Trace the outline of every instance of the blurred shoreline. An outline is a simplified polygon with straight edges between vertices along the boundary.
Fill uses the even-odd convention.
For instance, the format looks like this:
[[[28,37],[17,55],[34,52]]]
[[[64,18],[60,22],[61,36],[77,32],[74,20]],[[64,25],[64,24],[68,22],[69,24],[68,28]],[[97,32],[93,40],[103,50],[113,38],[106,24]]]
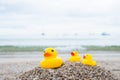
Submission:
[[[95,60],[116,60],[120,58],[120,46],[51,46],[55,48],[56,48],[57,52],[58,52],[58,56],[62,57],[65,60],[70,56],[70,52],[74,50],[75,50],[79,52],[79,56],[81,56],[81,58],[84,54],[88,53],[91,53],[93,56]],[[23,61],[22,62],[31,60],[35,61],[33,60],[41,60],[43,57],[42,52],[43,54],[43,52],[46,47],[51,47],[49,46],[0,46],[0,63],[15,62],[19,62]]]
[[[0,63],[6,63],[17,62],[32,61],[30,60],[34,61],[38,60],[39,62],[42,58],[43,60],[43,52],[33,52],[27,51],[29,52],[25,52],[21,51],[23,52],[0,52]],[[94,60],[104,60],[102,61],[109,60],[109,61],[116,60],[120,60],[120,52],[118,51],[82,51],[80,52],[79,50],[79,56],[82,58],[84,54],[88,53],[92,54]],[[70,55],[70,51],[66,52],[60,52],[59,50],[58,55],[60,58],[61,56],[63,60],[67,60],[67,59]]]
[[[42,52],[45,48],[50,47],[56,48],[58,51],[64,51],[62,52],[66,51],[66,52],[74,50],[81,51],[120,51],[120,45],[115,45],[107,46],[93,45],[75,45],[69,46],[69,45],[55,46],[56,45],[52,46],[48,45],[50,46],[16,46],[10,45],[6,45],[4,46],[0,46],[0,52],[7,52],[5,53],[10,52]]]

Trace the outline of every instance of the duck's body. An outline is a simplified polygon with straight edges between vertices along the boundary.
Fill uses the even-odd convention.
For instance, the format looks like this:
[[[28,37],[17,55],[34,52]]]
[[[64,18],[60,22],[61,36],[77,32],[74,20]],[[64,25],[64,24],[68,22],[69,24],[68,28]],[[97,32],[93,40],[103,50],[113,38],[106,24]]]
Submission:
[[[71,55],[68,59],[68,61],[73,62],[80,62],[80,57],[78,56],[78,52],[77,51],[73,51],[72,50]]]
[[[78,56],[74,56],[76,57],[71,56],[70,58],[69,56],[69,61],[72,62],[80,62],[80,57]]]
[[[83,62],[82,60],[82,64],[92,66],[96,66],[96,61],[93,61],[92,58],[91,54],[86,54],[84,57]]]
[[[61,58],[57,57],[56,58],[46,59],[45,59],[40,62],[40,66],[43,68],[56,68],[61,66],[62,65],[62,61]]]
[[[57,53],[55,49],[53,48],[46,48],[44,52],[44,59],[40,61],[40,62],[39,66],[43,68],[56,68],[61,66],[63,62],[61,58],[57,57]]]
[[[92,66],[96,66],[96,62],[92,60],[84,60],[83,59],[82,64]]]

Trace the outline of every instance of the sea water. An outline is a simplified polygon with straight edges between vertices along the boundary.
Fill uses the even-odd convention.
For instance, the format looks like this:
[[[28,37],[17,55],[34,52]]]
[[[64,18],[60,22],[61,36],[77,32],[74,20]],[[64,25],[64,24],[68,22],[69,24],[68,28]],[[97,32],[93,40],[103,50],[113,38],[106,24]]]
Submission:
[[[69,37],[65,38],[67,37],[48,38],[44,37],[37,39],[32,39],[34,38],[30,39],[31,38],[27,39],[17,38],[18,39],[13,38],[15,39],[4,38],[6,39],[0,39],[0,46],[6,45],[21,46],[58,46],[55,48],[59,51],[58,52],[62,53],[62,50],[64,54],[59,54],[59,56],[65,59],[66,59],[70,56],[69,52],[72,50],[79,48],[79,50],[76,50],[80,52],[81,56],[86,53],[88,52],[83,48],[80,46],[85,45],[90,45],[105,46],[116,45],[120,45],[120,38],[118,37],[105,36],[97,37],[86,37],[82,38],[78,36],[76,37]],[[12,55],[9,53],[5,55],[0,55],[1,62],[3,58],[3,60],[7,60],[7,58],[9,62],[9,59],[17,58],[22,59],[42,59],[43,57],[41,52],[36,52],[38,53],[34,52],[33,54],[25,54],[25,52],[21,53],[15,52],[17,53],[12,54]],[[90,52],[90,53],[94,55],[92,56],[96,59],[119,59],[120,57],[120,56],[119,52],[96,52],[98,54],[93,54],[95,52]],[[65,53],[68,52],[68,54]]]
[[[64,37],[66,36],[62,37],[64,36],[60,37],[50,37],[44,36],[46,37],[34,38],[28,38],[30,39],[24,38],[0,38],[0,45],[8,45],[23,46],[65,46],[63,45],[67,46],[71,46],[76,45],[74,46],[89,45],[99,45],[103,46],[116,45],[120,45],[120,37],[118,36],[91,36],[93,37],[88,36],[84,37],[76,36]]]

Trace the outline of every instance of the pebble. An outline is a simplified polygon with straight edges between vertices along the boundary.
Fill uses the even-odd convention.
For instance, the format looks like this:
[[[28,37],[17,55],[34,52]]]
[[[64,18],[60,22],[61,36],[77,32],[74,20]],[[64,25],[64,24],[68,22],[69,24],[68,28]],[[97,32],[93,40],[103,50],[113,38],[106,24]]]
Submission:
[[[45,69],[38,67],[36,67],[32,70],[26,72],[22,74],[18,77],[15,79],[20,80],[118,80],[111,72],[102,67],[98,66],[93,67],[84,65],[80,63],[76,62],[77,63],[68,62],[64,62],[64,63],[60,68],[52,69]]]

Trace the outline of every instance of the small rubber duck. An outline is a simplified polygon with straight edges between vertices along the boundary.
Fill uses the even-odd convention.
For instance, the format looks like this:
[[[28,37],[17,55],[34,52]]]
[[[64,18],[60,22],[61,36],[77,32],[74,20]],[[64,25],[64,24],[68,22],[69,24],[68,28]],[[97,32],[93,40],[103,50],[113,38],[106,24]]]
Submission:
[[[93,61],[92,59],[92,55],[90,54],[85,54],[83,57],[83,59],[82,64],[92,66],[96,66],[96,61]]]
[[[78,52],[77,51],[73,51],[72,50],[71,55],[68,59],[68,61],[73,62],[80,62],[80,56],[78,56]]]
[[[46,48],[44,51],[43,56],[44,54],[44,59],[40,61],[39,66],[42,68],[57,68],[61,66],[63,62],[61,58],[57,57],[57,51],[53,48]]]

